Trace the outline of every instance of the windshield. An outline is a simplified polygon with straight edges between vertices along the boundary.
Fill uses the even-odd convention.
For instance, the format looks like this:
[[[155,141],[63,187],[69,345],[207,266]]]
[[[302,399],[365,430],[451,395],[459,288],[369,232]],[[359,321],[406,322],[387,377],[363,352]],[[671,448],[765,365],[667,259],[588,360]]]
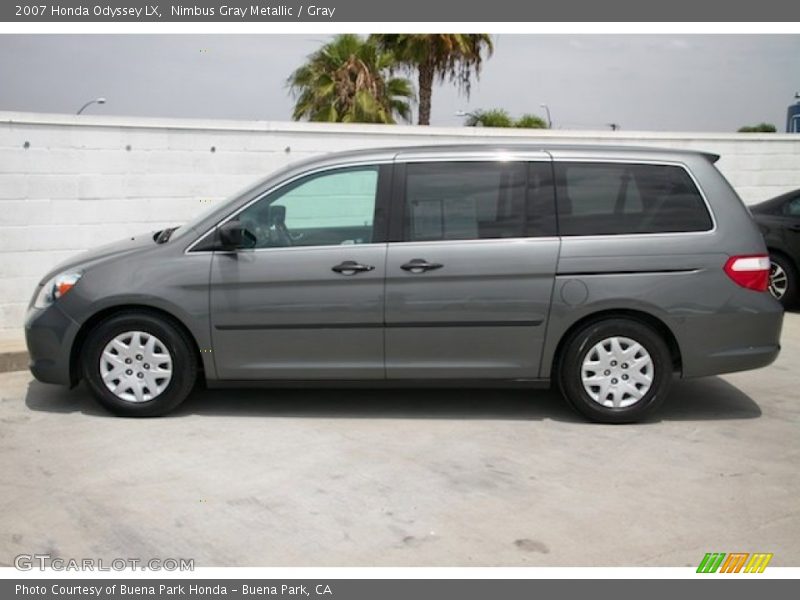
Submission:
[[[189,221],[181,225],[171,236],[172,239],[180,237],[190,231],[229,202],[241,196],[248,194],[264,184],[272,175],[262,178],[254,183],[251,183],[225,198],[221,200],[213,201]]]

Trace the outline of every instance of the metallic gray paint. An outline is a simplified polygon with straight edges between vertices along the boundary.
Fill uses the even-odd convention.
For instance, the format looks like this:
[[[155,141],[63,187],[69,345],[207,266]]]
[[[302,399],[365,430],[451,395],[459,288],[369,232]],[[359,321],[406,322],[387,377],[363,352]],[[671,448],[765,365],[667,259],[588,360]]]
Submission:
[[[213,254],[210,292],[212,336],[219,377],[223,379],[379,379],[384,377],[383,344],[383,308],[386,243],[338,246],[281,248]],[[374,266],[374,270],[351,275],[336,274],[331,268],[346,259]],[[334,328],[313,328],[308,326],[328,324]]]
[[[30,309],[26,325],[26,337],[31,355],[41,355],[41,346],[37,343],[43,323],[52,323],[57,310],[67,318],[58,337],[63,339],[59,357],[48,357],[59,366],[48,370],[47,382],[70,384],[69,357],[80,326],[97,314],[109,309],[129,307],[149,308],[169,314],[187,329],[196,343],[207,378],[216,378],[216,372],[211,345],[208,317],[208,287],[211,259],[209,254],[186,255],[182,244],[156,244],[149,235],[149,242],[143,242],[133,250],[126,246],[119,253],[86,253],[84,262],[71,261],[69,267],[84,270],[83,276],[71,292],[44,310]],[[146,235],[136,240],[148,240]],[[49,338],[58,335],[54,331]]]
[[[208,382],[215,384],[267,380],[365,381],[472,380],[541,380],[550,377],[560,341],[576,324],[605,311],[631,311],[659,321],[675,337],[682,359],[682,376],[697,376],[764,366],[777,356],[783,309],[770,295],[739,288],[721,270],[728,255],[765,254],[764,241],[741,201],[705,154],[670,150],[565,146],[464,146],[373,150],[330,155],[292,166],[268,178],[198,222],[178,230],[169,243],[155,244],[150,233],[85,253],[51,271],[42,281],[68,268],[85,272],[73,290],[46,310],[30,309],[25,327],[33,374],[44,382],[70,384],[70,358],[84,326],[104,310],[134,306],[163,311],[181,323],[195,340]],[[555,160],[658,162],[682,165],[693,175],[709,206],[715,222],[713,231],[696,233],[403,243],[259,250],[230,253],[191,250],[216,224],[285,182],[311,171],[355,164],[444,160],[540,160],[544,151]],[[355,260],[375,266],[375,270],[344,277],[329,269],[343,260]],[[419,274],[404,271],[398,266],[416,257],[443,264],[444,268]]]
[[[558,238],[520,238],[465,241],[399,243],[390,244],[386,269],[386,373],[388,378],[536,378],[550,302],[560,242]],[[415,258],[443,264],[441,269],[420,273],[403,271],[399,266]],[[402,326],[455,321],[464,325],[437,327]],[[507,326],[509,322],[518,322],[519,326]]]

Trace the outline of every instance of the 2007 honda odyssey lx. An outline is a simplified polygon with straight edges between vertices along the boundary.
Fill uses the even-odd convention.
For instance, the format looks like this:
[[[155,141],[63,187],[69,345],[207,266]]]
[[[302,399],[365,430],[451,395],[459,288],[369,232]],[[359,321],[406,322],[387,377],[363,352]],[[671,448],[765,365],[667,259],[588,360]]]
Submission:
[[[356,382],[416,385],[558,384],[566,399],[587,418],[607,422],[635,421],[650,413],[665,399],[673,376],[692,377],[763,367],[777,357],[783,309],[766,291],[770,264],[762,237],[738,196],[714,166],[717,156],[696,152],[612,147],[469,146],[371,150],[329,155],[289,167],[181,227],[141,236],[85,253],[49,273],[34,294],[25,326],[32,373],[42,382],[74,385],[83,377],[102,404],[120,415],[143,416],[163,414],[184,400],[200,377],[210,386],[309,383],[328,385]]]

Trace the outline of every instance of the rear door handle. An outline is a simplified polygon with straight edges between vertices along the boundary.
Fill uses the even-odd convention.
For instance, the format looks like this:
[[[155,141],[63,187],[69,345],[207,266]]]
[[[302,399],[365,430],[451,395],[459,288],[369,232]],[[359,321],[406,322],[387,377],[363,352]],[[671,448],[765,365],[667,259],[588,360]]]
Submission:
[[[376,268],[371,265],[366,265],[352,261],[343,261],[343,262],[333,267],[332,266],[332,271],[344,275],[354,275],[361,272],[366,272],[374,270]]]
[[[795,224],[790,226],[789,225],[789,230],[793,231],[794,232],[800,232],[800,224]]]
[[[413,259],[399,267],[406,271],[414,273],[420,273],[441,268],[444,266],[439,263],[431,263],[424,259]]]

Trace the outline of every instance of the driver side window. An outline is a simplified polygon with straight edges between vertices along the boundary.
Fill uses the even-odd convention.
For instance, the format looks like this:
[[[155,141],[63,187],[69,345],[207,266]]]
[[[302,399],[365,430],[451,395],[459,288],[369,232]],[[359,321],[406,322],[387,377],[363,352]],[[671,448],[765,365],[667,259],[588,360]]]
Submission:
[[[356,244],[371,243],[373,238],[373,224],[378,177],[378,166],[368,166],[343,169],[311,175],[286,186],[254,203],[239,214],[237,219],[254,237],[248,247],[259,248]]]

